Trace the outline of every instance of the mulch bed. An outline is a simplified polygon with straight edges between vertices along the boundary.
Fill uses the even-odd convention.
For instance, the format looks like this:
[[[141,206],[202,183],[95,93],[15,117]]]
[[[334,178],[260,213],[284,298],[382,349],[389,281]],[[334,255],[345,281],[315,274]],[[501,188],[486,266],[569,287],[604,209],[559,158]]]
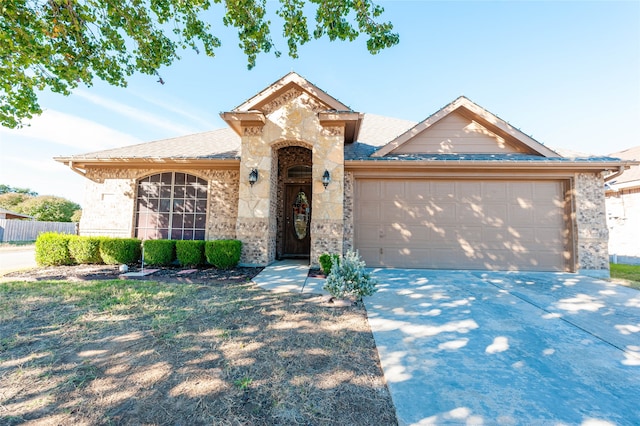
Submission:
[[[24,281],[66,280],[77,281],[122,279],[137,279],[164,282],[189,283],[197,283],[202,284],[222,282],[246,282],[250,280],[262,271],[263,267],[238,267],[224,270],[211,267],[201,267],[188,274],[179,273],[188,269],[180,267],[146,267],[145,270],[154,269],[159,269],[152,274],[141,277],[124,277],[120,271],[118,265],[73,265],[71,266],[57,266],[38,268],[10,273],[2,276],[6,279],[18,279]],[[141,272],[141,267],[131,267],[128,272]]]

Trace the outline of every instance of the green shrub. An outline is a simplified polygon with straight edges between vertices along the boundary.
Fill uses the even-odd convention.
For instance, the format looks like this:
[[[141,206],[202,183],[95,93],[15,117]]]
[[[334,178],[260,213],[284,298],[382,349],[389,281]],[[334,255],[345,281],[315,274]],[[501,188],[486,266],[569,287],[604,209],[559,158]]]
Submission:
[[[100,245],[100,254],[105,264],[131,264],[135,263],[140,259],[141,251],[141,242],[139,239],[131,238],[101,238]]]
[[[322,270],[325,275],[327,275],[331,272],[332,264],[335,262],[339,262],[340,258],[338,254],[333,254],[323,253],[319,258],[319,262]]]
[[[147,240],[143,242],[144,253],[144,257],[143,259],[145,264],[163,266],[170,265],[175,259],[175,240],[170,240],[159,239],[155,240]]]
[[[378,290],[375,287],[377,283],[365,269],[365,262],[361,260],[358,253],[353,251],[349,250],[341,260],[339,259],[333,262],[330,274],[327,277],[326,282],[323,288],[336,298],[355,297],[359,300],[364,296],[369,296],[373,294]]]
[[[242,243],[238,240],[214,240],[205,242],[205,254],[207,262],[220,269],[226,269],[234,267],[237,265],[240,259]]]
[[[103,263],[100,253],[100,238],[95,237],[73,236],[68,240],[68,248],[71,258],[78,264],[98,264]]]
[[[41,233],[37,238],[35,244],[35,259],[38,265],[43,266],[66,265],[74,264],[69,252],[68,243],[72,235],[66,234],[62,234],[51,232],[47,232],[45,233]]]
[[[175,245],[176,257],[181,266],[194,266],[201,265],[204,261],[204,252],[205,242],[201,240],[178,240]]]

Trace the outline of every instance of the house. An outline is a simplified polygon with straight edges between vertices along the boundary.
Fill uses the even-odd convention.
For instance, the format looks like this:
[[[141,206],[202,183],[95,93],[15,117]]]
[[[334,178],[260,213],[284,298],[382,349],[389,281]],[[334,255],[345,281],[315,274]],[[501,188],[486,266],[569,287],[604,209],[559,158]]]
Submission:
[[[620,176],[612,176],[606,187],[606,197],[607,219],[610,237],[609,243],[612,260],[617,263],[640,264],[640,244],[639,240],[640,234],[640,164],[636,163],[626,170]],[[610,154],[610,156],[626,160],[640,160],[640,145],[621,152]]]
[[[266,265],[279,258],[304,257],[316,264],[320,253],[341,253],[357,248],[368,266],[455,269],[580,271],[608,275],[607,229],[605,213],[604,176],[623,167],[619,160],[607,158],[566,159],[463,96],[418,123],[357,112],[297,74],[290,73],[235,108],[221,114],[229,128],[57,159],[88,179],[80,234],[146,238],[209,239],[237,238],[243,242],[242,265]]]
[[[31,220],[35,219],[32,216],[26,215],[5,209],[4,208],[0,208],[0,219],[8,219],[27,220]]]

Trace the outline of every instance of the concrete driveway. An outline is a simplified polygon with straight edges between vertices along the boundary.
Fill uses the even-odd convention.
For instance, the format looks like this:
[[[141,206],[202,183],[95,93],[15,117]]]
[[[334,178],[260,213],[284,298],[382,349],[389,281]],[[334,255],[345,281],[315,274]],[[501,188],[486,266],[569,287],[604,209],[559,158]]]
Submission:
[[[573,274],[535,273],[498,273],[479,271],[449,271],[378,269],[373,272],[379,282],[379,292],[365,300],[370,323],[400,424],[434,425],[447,424],[485,425],[639,425],[640,419],[640,291]]]

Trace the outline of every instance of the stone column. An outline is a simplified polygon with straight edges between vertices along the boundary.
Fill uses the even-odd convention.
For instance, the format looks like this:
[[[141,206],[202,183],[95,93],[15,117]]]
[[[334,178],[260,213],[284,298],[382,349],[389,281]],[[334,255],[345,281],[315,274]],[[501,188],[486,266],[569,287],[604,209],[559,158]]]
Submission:
[[[271,222],[276,220],[272,217],[271,208],[271,195],[273,186],[271,148],[261,137],[262,127],[248,127],[243,129],[242,145],[243,149],[239,172],[239,184],[238,215],[236,225],[236,236],[243,244],[240,263],[244,265],[256,265],[263,266],[272,262],[275,258],[275,248],[272,242],[275,241],[275,227]],[[249,175],[254,168],[258,170],[258,180],[252,186],[249,182]]]
[[[310,229],[311,237],[311,247],[310,262],[312,266],[317,266],[319,256],[324,253],[343,254],[343,239],[344,223],[343,219],[344,187],[344,125],[333,127],[324,127],[318,136],[318,140],[313,146],[313,182],[312,217]],[[326,169],[329,173],[331,180],[326,189],[322,183],[322,177]]]
[[[604,189],[604,180],[600,174],[586,173],[578,173],[575,177],[574,195],[576,202],[575,222],[576,230],[578,269],[580,272],[593,274],[599,271],[603,276],[607,276],[609,271],[608,240],[608,231],[606,220]]]

